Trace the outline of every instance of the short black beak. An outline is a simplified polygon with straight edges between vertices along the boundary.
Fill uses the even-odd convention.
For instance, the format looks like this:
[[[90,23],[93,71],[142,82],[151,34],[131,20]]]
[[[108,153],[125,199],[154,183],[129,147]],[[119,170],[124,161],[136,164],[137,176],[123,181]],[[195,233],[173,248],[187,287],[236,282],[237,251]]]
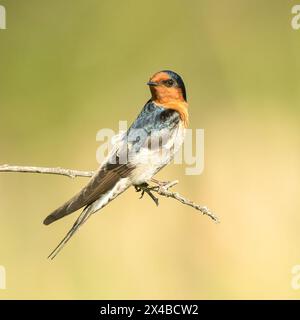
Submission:
[[[153,86],[157,86],[159,85],[155,82],[150,81],[146,83],[148,84],[146,85]]]

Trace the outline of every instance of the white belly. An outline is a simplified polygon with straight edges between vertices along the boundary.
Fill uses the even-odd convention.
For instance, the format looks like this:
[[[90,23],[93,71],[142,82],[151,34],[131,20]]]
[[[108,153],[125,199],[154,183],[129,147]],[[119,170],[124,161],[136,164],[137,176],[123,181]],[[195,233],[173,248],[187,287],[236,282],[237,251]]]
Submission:
[[[166,165],[173,159],[174,155],[180,148],[184,140],[185,133],[185,129],[182,123],[180,122],[177,128],[171,132],[166,129],[165,128],[165,132],[161,132],[160,134],[162,137],[162,144],[156,143],[157,139],[154,139],[154,145],[150,148],[146,146],[140,149],[141,150],[128,160],[136,167],[130,175],[130,179],[134,185],[137,185],[145,182],[149,180],[162,168]]]

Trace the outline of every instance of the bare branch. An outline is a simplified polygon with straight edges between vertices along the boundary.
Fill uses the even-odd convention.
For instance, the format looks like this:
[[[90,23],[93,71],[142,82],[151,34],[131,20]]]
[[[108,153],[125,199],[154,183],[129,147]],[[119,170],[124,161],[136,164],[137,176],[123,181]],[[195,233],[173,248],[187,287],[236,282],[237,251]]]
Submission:
[[[30,173],[36,173],[49,174],[62,175],[67,176],[71,178],[80,177],[90,177],[95,173],[92,171],[81,171],[69,169],[59,168],[61,167],[51,168],[46,167],[24,166],[12,166],[5,164],[0,166],[0,172],[9,172]]]
[[[184,197],[178,193],[169,191],[169,189],[179,183],[177,180],[175,181],[162,182],[155,179],[150,180],[158,186],[152,187],[151,186],[143,188],[155,192],[160,195],[168,198],[172,198],[180,202],[185,205],[189,206],[199,211],[204,215],[206,215],[218,224],[219,220],[218,217],[207,208],[207,207],[196,204],[192,201]],[[58,167],[54,168],[43,167],[27,166],[18,166],[5,164],[0,166],[0,172],[8,172],[31,173],[50,174],[67,176],[71,178],[80,177],[92,177],[95,171],[82,171],[62,168]]]
[[[177,180],[176,181],[172,181],[168,183],[165,185],[159,185],[157,189],[152,189],[152,191],[156,191],[159,195],[170,198],[172,198],[182,203],[182,204],[190,206],[195,209],[199,211],[204,215],[208,216],[217,223],[219,223],[219,220],[217,216],[206,207],[205,206],[201,206],[186,198],[176,192],[170,192],[169,189],[179,183]]]

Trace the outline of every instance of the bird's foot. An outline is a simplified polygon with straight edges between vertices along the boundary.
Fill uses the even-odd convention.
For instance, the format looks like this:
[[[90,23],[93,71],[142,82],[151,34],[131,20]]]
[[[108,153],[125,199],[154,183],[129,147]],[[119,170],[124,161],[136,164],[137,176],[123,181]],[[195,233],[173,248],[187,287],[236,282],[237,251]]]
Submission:
[[[158,207],[159,204],[159,201],[157,197],[155,197],[151,191],[156,190],[160,187],[153,186],[155,187],[148,186],[150,185],[148,183],[144,183],[137,186],[135,186],[136,192],[141,192],[141,194],[140,198],[141,200],[146,192],[155,203]]]

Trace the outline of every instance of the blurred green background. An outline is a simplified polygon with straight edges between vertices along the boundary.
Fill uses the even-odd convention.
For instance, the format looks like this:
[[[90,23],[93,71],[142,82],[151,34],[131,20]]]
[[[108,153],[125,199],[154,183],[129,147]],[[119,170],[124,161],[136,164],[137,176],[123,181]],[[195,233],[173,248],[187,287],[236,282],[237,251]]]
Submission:
[[[5,266],[7,274],[7,290],[0,290],[0,298],[110,299],[115,298],[207,298],[300,298],[300,292],[291,289],[292,267],[300,262],[300,110],[300,32],[291,28],[291,8],[298,1],[274,0],[137,1],[55,0],[1,0],[7,11],[7,30],[0,30],[0,163],[25,165],[58,166],[80,169],[96,169],[96,132],[102,128],[118,129],[118,120],[132,121],[150,95],[145,83],[154,72],[168,68],[182,75],[186,83],[190,107],[190,128],[205,128],[205,170],[201,176],[185,176],[184,166],[171,165],[157,176],[163,179],[180,179],[177,189],[192,199],[213,209],[221,219],[221,224],[217,225],[190,208],[163,197],[157,209],[149,198],[139,199],[133,189],[125,193],[88,222],[53,262],[45,258],[68,230],[76,217],[70,216],[49,227],[42,226],[42,221],[47,214],[67,200],[87,182],[86,178],[69,179],[65,177],[9,173],[0,173],[0,265]]]

